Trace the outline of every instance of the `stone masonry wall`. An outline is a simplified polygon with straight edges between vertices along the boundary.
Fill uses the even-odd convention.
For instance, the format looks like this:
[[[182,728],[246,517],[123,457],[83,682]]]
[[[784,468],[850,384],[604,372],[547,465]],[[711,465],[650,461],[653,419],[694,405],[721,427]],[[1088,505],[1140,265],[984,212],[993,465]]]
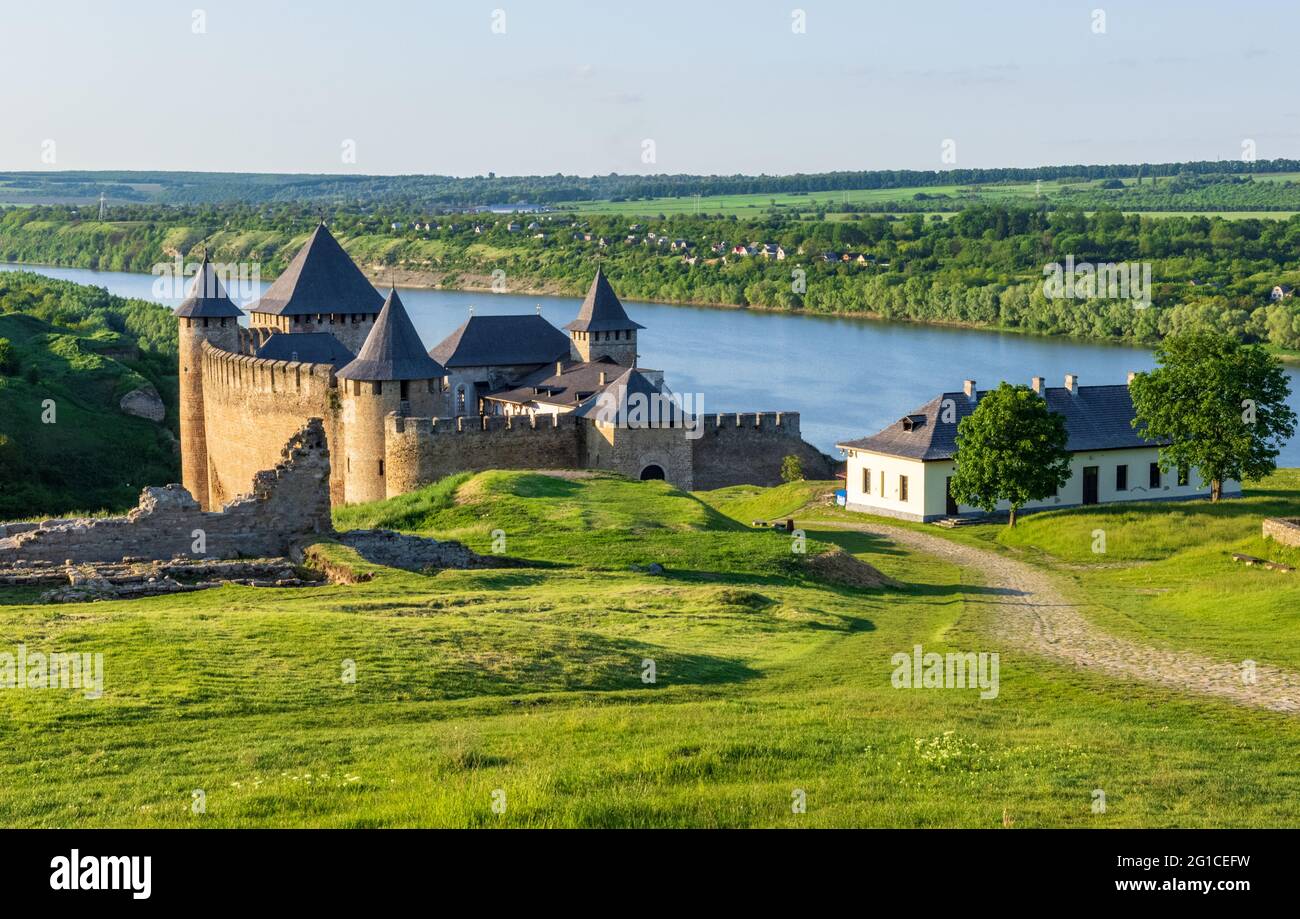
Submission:
[[[741,484],[770,486],[781,484],[780,471],[784,456],[793,454],[801,458],[805,477],[809,479],[829,479],[834,477],[834,466],[825,455],[801,438],[798,413],[767,413],[710,414],[704,417],[705,432],[693,443],[694,489],[707,490]]]
[[[1300,518],[1265,518],[1262,527],[1263,536],[1287,546],[1300,547]]]
[[[284,443],[311,418],[321,419],[328,443],[341,446],[341,401],[333,382],[333,369],[330,365],[267,360],[203,345],[203,397],[208,460],[209,508],[216,509],[236,496],[248,492],[256,474],[277,464]],[[343,463],[335,463],[331,474],[330,493],[336,503],[343,503]]]
[[[692,443],[685,428],[677,427],[621,427],[592,420],[585,431],[585,466],[613,471],[637,480],[647,466],[656,465],[664,472],[663,478],[670,484],[682,490],[693,490],[696,486]]]
[[[180,555],[220,558],[286,556],[294,543],[313,534],[332,532],[329,489],[330,459],[327,439],[321,419],[313,418],[282,446],[279,463],[254,475],[247,493],[228,503],[222,512],[204,512],[190,494],[178,484],[144,489],[138,507],[124,517],[49,521],[31,528],[6,526],[2,532],[12,534],[0,539],[0,565],[21,561],[74,562],[115,562],[127,557],[164,560]],[[203,551],[195,551],[195,531],[202,532]]]
[[[571,416],[494,416],[451,418],[406,418],[393,414],[386,418],[385,466],[387,496],[403,494],[457,472],[493,469],[511,469],[580,468],[581,421]]]

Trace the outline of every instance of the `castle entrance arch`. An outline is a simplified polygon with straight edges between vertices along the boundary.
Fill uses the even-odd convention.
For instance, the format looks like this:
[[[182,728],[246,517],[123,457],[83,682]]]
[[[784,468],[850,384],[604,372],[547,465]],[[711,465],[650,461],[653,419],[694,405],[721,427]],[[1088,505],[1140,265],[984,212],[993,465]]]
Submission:
[[[651,464],[643,468],[640,474],[640,480],[644,481],[655,480],[665,480],[665,474],[663,468],[656,464]]]

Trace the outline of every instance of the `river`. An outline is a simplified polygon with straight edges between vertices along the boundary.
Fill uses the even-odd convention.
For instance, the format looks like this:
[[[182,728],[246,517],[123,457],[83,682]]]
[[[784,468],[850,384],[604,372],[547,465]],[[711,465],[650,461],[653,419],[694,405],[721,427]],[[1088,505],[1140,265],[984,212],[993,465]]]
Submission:
[[[667,383],[675,392],[698,394],[705,412],[756,411],[799,411],[805,439],[835,456],[834,443],[871,434],[943,391],[960,390],[964,379],[974,378],[983,389],[1003,380],[1027,384],[1034,375],[1044,375],[1051,386],[1062,386],[1065,373],[1078,373],[1082,385],[1124,383],[1129,370],[1145,371],[1155,366],[1151,352],[1144,348],[970,329],[864,319],[646,303],[627,300],[628,315],[646,327],[640,335],[641,366],[665,370]],[[557,327],[574,318],[581,300],[574,298],[412,289],[402,291],[402,298],[427,347],[431,348],[468,318],[471,308],[480,314],[528,314],[538,309]],[[73,268],[0,264],[0,270],[26,269],[57,278],[104,287],[116,295],[153,300],[174,308],[180,301],[154,296],[154,276]],[[1300,435],[1283,450],[1279,465],[1300,467]],[[1300,374],[1288,367],[1292,390],[1291,405],[1300,412]]]

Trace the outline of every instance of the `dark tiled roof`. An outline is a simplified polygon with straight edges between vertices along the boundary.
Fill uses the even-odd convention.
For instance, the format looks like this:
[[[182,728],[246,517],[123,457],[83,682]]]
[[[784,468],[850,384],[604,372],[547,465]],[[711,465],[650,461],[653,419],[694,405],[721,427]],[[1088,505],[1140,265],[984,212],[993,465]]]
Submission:
[[[317,228],[283,273],[249,311],[283,316],[317,314],[376,314],[384,300],[322,223]]]
[[[577,416],[620,426],[636,427],[640,426],[655,427],[688,423],[690,417],[665,389],[655,383],[636,368],[627,370],[603,391],[587,400],[573,413]],[[655,400],[655,396],[663,397]]]
[[[571,349],[568,337],[541,316],[529,315],[473,316],[432,350],[431,356],[446,367],[511,366],[549,364],[570,357]]]
[[[535,402],[552,405],[573,407],[605,389],[623,375],[625,368],[607,358],[594,362],[565,362],[561,373],[557,374],[554,366],[549,366],[534,372],[509,389],[490,394],[487,399],[515,404],[524,404]],[[601,374],[605,374],[605,383],[601,383]]]
[[[1068,436],[1067,450],[1081,452],[1150,446],[1162,442],[1144,440],[1130,424],[1135,415],[1128,385],[1079,386],[1074,394],[1064,388],[1045,388],[1044,396],[1050,410],[1065,417]],[[862,439],[840,443],[840,447],[928,461],[950,459],[956,454],[956,428],[961,419],[972,413],[975,407],[965,393],[960,391],[943,393],[874,435]],[[947,400],[954,402],[953,421],[941,420],[943,402]],[[976,395],[981,398],[988,393],[981,391]]]
[[[336,372],[339,377],[356,380],[377,381],[436,379],[446,376],[446,371],[441,364],[429,357],[395,289],[392,289],[384,302],[383,307],[356,358]]]
[[[233,318],[243,316],[242,311],[231,302],[222,283],[206,254],[190,288],[188,297],[174,312],[178,317],[197,318]]]
[[[599,267],[594,278],[576,319],[568,324],[564,328],[571,331],[590,331],[597,332],[621,330],[637,330],[645,327],[630,320],[618,298]]]
[[[267,340],[257,349],[256,356],[264,359],[333,365],[336,369],[353,361],[356,356],[333,335],[325,332],[297,333],[273,332]]]

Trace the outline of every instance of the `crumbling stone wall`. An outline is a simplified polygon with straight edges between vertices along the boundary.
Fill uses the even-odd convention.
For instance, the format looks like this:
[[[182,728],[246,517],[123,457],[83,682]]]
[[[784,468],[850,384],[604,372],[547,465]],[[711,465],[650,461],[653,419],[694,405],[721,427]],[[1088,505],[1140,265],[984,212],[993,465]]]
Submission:
[[[124,517],[48,521],[34,527],[6,525],[0,544],[0,565],[21,561],[112,562],[125,558],[166,559],[182,556],[225,558],[284,556],[297,541],[317,534],[332,533],[329,486],[330,462],[327,439],[321,418],[312,418],[283,445],[279,463],[254,475],[251,490],[227,504],[220,512],[205,512],[180,484],[144,488],[138,507]]]
[[[835,471],[833,462],[801,437],[798,413],[762,413],[709,414],[703,417],[704,430],[701,436],[692,442],[696,490],[708,490],[740,484],[771,486],[781,484],[780,471],[784,457],[792,454],[800,457],[805,477],[811,480],[832,479]]]

